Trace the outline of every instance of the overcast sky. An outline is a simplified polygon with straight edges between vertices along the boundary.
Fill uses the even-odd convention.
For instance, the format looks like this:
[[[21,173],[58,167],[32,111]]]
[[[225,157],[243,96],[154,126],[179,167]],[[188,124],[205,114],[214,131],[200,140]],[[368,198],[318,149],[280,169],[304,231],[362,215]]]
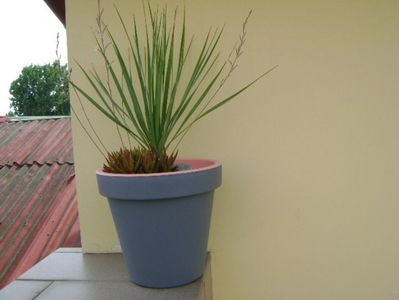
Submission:
[[[48,7],[43,0],[0,0],[0,36],[1,40],[0,47],[0,115],[4,115],[10,110],[9,105],[9,88],[12,81],[17,79],[23,67],[32,64],[45,64],[53,62],[56,58],[56,43],[57,31],[60,35],[60,42],[59,51],[62,63],[67,62],[66,35],[64,27]]]

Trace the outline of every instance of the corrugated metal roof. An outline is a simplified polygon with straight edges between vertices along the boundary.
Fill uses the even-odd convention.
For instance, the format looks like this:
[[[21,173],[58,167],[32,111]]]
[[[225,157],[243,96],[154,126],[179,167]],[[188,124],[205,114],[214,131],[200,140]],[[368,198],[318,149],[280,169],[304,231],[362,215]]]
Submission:
[[[8,121],[31,121],[38,120],[55,119],[68,118],[71,116],[5,116],[7,122]]]
[[[0,123],[0,284],[0,288],[14,279],[59,247],[80,247],[80,230],[79,226],[73,158],[70,118],[63,119]]]
[[[27,121],[13,121],[0,123],[0,166],[24,165],[27,164],[31,165],[34,163],[40,164],[65,163],[73,164],[72,138],[70,117],[65,118]]]

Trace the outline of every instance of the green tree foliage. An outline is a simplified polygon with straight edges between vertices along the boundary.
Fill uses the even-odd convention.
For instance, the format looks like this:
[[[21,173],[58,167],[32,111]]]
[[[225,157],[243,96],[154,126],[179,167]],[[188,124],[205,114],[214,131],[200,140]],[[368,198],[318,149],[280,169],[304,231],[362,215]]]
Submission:
[[[70,115],[70,110],[68,84],[68,72],[67,65],[61,65],[58,59],[51,64],[41,65],[32,65],[24,67],[19,77],[10,85],[11,102],[10,106],[14,111],[16,116],[38,116],[61,115]]]

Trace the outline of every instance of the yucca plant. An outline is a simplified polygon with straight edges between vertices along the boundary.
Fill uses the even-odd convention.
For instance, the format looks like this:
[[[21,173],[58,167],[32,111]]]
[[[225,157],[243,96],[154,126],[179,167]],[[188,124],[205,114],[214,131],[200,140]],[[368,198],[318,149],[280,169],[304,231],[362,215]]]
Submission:
[[[184,11],[181,22],[177,21],[177,8],[169,21],[167,8],[154,8],[148,3],[143,5],[145,26],[140,29],[135,17],[130,29],[116,7],[116,12],[128,46],[127,53],[103,20],[103,10],[99,7],[97,19],[98,33],[96,40],[98,51],[104,61],[105,74],[103,78],[96,69],[87,70],[78,63],[80,69],[92,89],[88,92],[71,80],[72,85],[85,112],[82,100],[86,100],[114,123],[121,141],[121,149],[113,152],[107,150],[95,132],[96,142],[94,137],[89,136],[106,159],[107,163],[103,171],[121,173],[136,173],[167,172],[176,170],[174,163],[177,153],[177,148],[183,138],[195,123],[239,95],[275,68],[269,69],[225,98],[217,99],[218,93],[237,66],[238,59],[242,53],[246,35],[246,27],[251,11],[244,21],[238,43],[234,47],[227,59],[219,63],[220,54],[219,45],[224,29],[210,29],[199,47],[193,48],[194,37],[187,37],[186,17]],[[131,138],[135,141],[139,149],[132,148]],[[89,120],[90,129],[94,129]]]

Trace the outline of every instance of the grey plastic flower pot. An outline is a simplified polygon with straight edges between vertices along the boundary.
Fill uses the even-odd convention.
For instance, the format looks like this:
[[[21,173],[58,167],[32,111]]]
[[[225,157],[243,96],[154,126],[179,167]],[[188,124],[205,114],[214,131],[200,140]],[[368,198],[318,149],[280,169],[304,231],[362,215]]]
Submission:
[[[114,174],[97,171],[97,178],[100,194],[108,198],[113,217],[121,244],[124,257],[131,281],[143,286],[157,288],[174,287],[192,282],[202,276],[205,263],[214,189],[221,185],[221,164],[215,161],[207,160],[180,160],[176,163],[190,165],[193,169],[168,173],[144,174]]]

